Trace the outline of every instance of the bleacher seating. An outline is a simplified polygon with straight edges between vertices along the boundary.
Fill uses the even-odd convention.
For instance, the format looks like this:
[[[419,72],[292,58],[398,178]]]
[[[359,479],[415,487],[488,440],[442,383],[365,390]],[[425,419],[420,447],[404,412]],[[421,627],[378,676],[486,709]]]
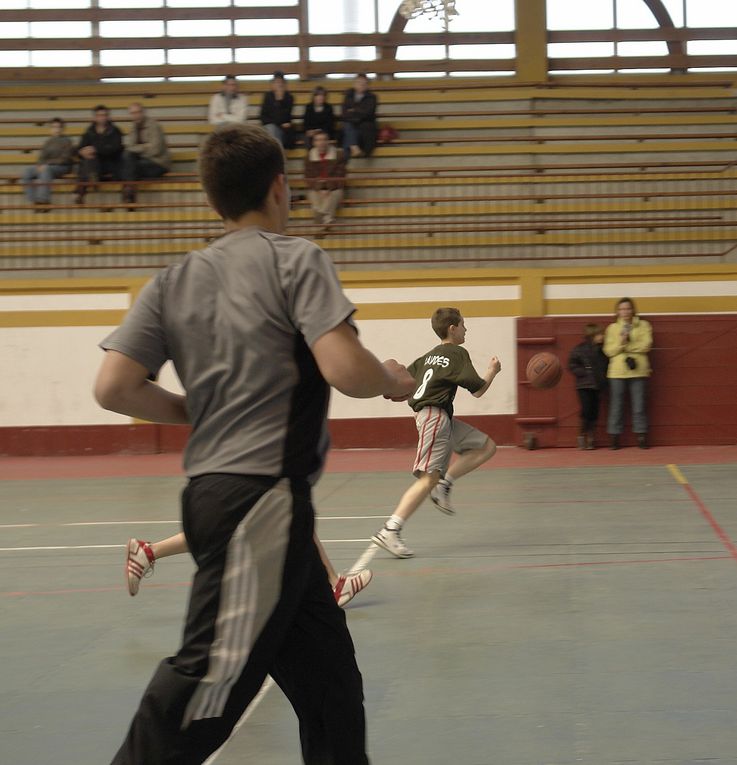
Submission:
[[[380,145],[371,158],[351,161],[347,196],[336,223],[327,230],[314,224],[304,198],[296,202],[290,232],[316,238],[343,268],[437,262],[446,266],[491,263],[604,263],[655,260],[659,262],[723,262],[732,258],[737,236],[735,217],[737,136],[733,131],[735,107],[731,85],[716,78],[712,81],[632,84],[498,87],[494,80],[454,84],[424,80],[375,83],[380,99],[380,122],[392,125],[401,134],[391,145]],[[74,275],[120,268],[143,272],[167,263],[218,235],[219,223],[205,203],[195,175],[198,145],[209,129],[204,116],[211,83],[151,84],[143,95],[130,85],[79,86],[0,88],[3,116],[0,123],[0,267],[8,274],[56,268]],[[80,134],[94,104],[105,103],[121,126],[127,128],[124,108],[133,100],[141,100],[167,130],[174,161],[172,174],[142,185],[137,205],[120,203],[120,183],[101,184],[82,207],[73,204],[73,180],[64,178],[55,185],[52,209],[41,215],[26,205],[18,179],[47,133],[43,122],[54,115],[66,119],[70,136]],[[304,195],[301,171],[304,148],[287,151],[292,188]],[[305,104],[313,83],[300,83],[294,87],[298,104]],[[260,92],[251,93],[251,117],[257,116]],[[340,100],[335,82],[330,82],[333,104]]]

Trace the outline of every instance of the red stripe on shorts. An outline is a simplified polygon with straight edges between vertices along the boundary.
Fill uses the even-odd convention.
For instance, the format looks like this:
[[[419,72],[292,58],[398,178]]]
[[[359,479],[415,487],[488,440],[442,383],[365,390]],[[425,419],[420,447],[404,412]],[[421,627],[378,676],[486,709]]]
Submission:
[[[437,419],[432,435],[430,446],[427,453],[426,466],[424,472],[428,472],[427,469],[429,466],[430,459],[432,452],[432,448],[435,442],[436,435],[439,425],[441,421],[442,412],[439,408],[437,411]]]

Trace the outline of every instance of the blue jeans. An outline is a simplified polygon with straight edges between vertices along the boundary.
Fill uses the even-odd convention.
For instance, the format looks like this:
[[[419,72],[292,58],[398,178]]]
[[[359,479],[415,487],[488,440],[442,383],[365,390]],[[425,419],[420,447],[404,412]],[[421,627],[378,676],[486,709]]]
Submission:
[[[40,172],[37,165],[26,168],[23,174],[21,183],[25,186],[25,195],[29,204],[40,203],[49,204],[51,195],[50,184],[56,178],[60,177],[69,172],[70,166],[64,165],[46,164]]]
[[[351,146],[360,146],[359,137],[359,131],[357,126],[349,122],[343,122],[343,147],[345,156],[350,158],[351,151],[350,153]]]
[[[646,399],[647,377],[642,377],[622,379],[609,378],[609,409],[607,431],[610,435],[618,435],[623,432],[624,422],[624,406],[625,390],[629,389],[632,416],[633,432],[637,434],[644,434],[648,432],[648,426],[646,410]]]
[[[263,125],[264,129],[281,143],[283,144],[284,140],[284,131],[282,127],[272,123]]]

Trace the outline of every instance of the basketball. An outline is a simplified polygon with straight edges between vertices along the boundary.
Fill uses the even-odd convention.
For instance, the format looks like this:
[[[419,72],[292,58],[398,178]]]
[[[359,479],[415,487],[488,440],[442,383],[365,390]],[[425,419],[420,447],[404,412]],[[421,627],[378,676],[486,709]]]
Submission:
[[[534,355],[527,364],[526,371],[527,379],[533,388],[544,389],[548,389],[554,387],[560,381],[562,374],[562,366],[559,359],[555,354],[548,352],[542,352]]]

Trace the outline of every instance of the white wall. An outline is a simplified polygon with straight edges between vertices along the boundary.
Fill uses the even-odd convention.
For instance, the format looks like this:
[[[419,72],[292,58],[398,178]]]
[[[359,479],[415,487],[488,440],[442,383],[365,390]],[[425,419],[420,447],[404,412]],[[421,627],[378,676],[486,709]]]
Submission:
[[[2,361],[0,380],[0,427],[21,426],[81,425],[127,423],[129,418],[101,410],[92,397],[92,387],[103,353],[97,345],[114,327],[58,327],[0,328],[0,357]],[[479,373],[483,374],[491,355],[499,356],[504,368],[490,391],[480,400],[461,390],[456,397],[456,409],[459,414],[508,414],[516,411],[514,318],[469,318],[466,346]],[[381,360],[392,357],[406,365],[438,343],[428,319],[372,320],[359,322],[361,339]],[[408,406],[380,399],[356,400],[335,393],[332,402],[330,416],[334,418],[393,417],[408,415]],[[182,390],[171,364],[167,364],[160,376],[160,383],[171,390]]]

